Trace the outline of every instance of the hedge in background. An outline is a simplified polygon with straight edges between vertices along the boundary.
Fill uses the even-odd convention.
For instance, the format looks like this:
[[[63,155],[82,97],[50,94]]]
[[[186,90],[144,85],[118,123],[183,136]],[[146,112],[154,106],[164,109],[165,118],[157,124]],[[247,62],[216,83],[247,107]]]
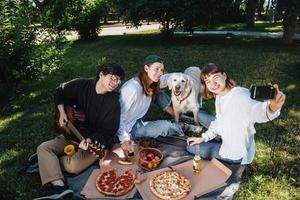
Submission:
[[[14,0],[16,1],[1,1],[0,6],[0,41],[1,45],[0,52],[0,82],[8,83],[13,80],[17,80],[27,76],[31,76],[32,71],[31,67],[31,63],[32,55],[34,50],[35,42],[35,32],[34,28],[30,27],[30,17],[28,16],[29,8],[20,2],[22,1]]]
[[[0,85],[11,86],[12,83],[17,83],[23,79],[32,79],[50,73],[58,67],[61,62],[64,53],[67,47],[65,40],[46,31],[40,27],[35,26],[32,21],[34,7],[30,4],[26,4],[21,0],[13,0],[9,1],[0,1],[0,41],[1,45],[0,52]]]

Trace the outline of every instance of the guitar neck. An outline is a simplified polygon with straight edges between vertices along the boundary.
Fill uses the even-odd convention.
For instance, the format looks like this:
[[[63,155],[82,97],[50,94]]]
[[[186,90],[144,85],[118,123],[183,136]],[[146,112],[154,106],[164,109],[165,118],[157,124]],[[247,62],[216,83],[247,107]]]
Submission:
[[[66,126],[72,131],[77,138],[81,141],[84,139],[85,139],[82,135],[73,124],[69,121],[68,120]]]
[[[100,147],[99,147],[92,143],[89,143],[88,145],[88,149],[92,151],[97,157],[102,158],[104,155],[104,149],[103,149]],[[81,141],[85,139],[82,135],[73,124],[69,121],[68,121],[66,125],[79,140]]]

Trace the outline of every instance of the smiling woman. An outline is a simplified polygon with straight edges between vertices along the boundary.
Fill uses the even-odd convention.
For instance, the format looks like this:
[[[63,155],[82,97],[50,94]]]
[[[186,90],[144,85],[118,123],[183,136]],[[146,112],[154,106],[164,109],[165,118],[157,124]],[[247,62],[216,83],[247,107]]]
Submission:
[[[194,125],[189,125],[185,123],[176,121],[173,123],[168,120],[160,120],[144,122],[142,119],[149,109],[152,102],[154,101],[165,111],[172,115],[174,114],[173,109],[170,109],[171,100],[164,92],[160,92],[160,88],[167,87],[168,80],[171,74],[164,74],[163,76],[164,68],[163,59],[157,55],[149,55],[144,60],[144,65],[139,74],[125,83],[120,90],[121,96],[120,94],[121,114],[120,127],[118,132],[119,140],[121,141],[123,150],[132,151],[132,140],[136,140],[145,137],[155,138],[159,136],[178,135],[183,136],[185,131],[193,130],[197,130]],[[201,113],[198,115],[206,115],[206,113]]]
[[[143,122],[142,119],[149,109],[152,101],[160,94],[160,87],[166,87],[167,79],[169,75],[163,75],[164,68],[163,59],[157,55],[149,55],[144,60],[144,65],[138,76],[135,77],[127,81],[122,87],[120,91],[121,95],[120,97],[121,109],[121,113],[120,128],[118,132],[119,140],[121,141],[123,150],[128,151],[132,151],[132,139],[137,139],[143,137],[151,137],[155,138],[159,136],[176,135],[184,135],[183,131],[179,125],[166,120],[162,120]],[[160,107],[167,108],[170,102],[164,101]]]
[[[204,84],[205,96],[215,97],[216,118],[210,125],[208,130],[199,137],[191,137],[187,139],[187,150],[194,154],[199,154],[199,147],[200,149],[200,156],[204,159],[211,159],[214,157],[223,161],[235,164],[249,164],[253,161],[255,152],[255,144],[254,135],[256,131],[254,127],[254,123],[262,123],[270,121],[279,116],[281,108],[285,101],[285,96],[279,89],[277,85],[273,85],[276,90],[276,96],[268,101],[264,102],[257,101],[250,98],[250,92],[245,88],[236,86],[224,69],[213,63],[209,63],[202,68],[201,79],[202,83]],[[218,135],[222,137],[222,141],[217,143],[207,143]]]

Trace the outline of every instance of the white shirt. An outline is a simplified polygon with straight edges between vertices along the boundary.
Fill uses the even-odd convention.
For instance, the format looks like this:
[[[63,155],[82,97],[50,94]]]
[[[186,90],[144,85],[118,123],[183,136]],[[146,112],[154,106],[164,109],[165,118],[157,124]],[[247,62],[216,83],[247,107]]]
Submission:
[[[243,159],[241,164],[248,164],[252,162],[255,154],[255,146],[254,135],[256,131],[253,124],[266,122],[279,116],[280,112],[279,110],[273,113],[268,110],[269,101],[263,102],[256,101],[250,98],[250,93],[246,88],[238,87],[234,87],[224,96],[217,95],[215,100],[216,114],[216,119],[211,124],[208,130],[204,133],[202,135],[206,142],[212,139],[218,135],[222,136],[222,143],[219,151],[219,155],[224,158],[235,160]]]
[[[131,139],[130,132],[138,119],[141,119],[147,112],[151,104],[152,97],[146,96],[143,90],[142,86],[137,78],[133,78],[124,83],[120,90],[120,97],[119,102],[120,100],[121,109],[120,126],[118,132],[118,137],[122,144],[126,140]],[[161,76],[160,81],[160,87],[163,88],[167,86],[167,80],[170,74],[166,74]]]

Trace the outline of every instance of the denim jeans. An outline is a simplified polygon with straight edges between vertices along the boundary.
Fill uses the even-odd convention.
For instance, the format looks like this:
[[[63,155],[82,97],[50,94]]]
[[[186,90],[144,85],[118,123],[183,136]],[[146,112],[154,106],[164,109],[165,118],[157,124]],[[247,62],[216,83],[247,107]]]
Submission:
[[[134,139],[138,139],[144,137],[156,138],[156,137],[160,136],[177,135],[182,136],[184,135],[184,131],[182,130],[178,124],[170,122],[169,120],[160,120],[144,122],[140,119],[139,119],[132,128],[131,133]],[[160,92],[160,93],[156,98],[154,102],[156,104],[164,110],[171,104],[171,100],[169,96],[165,93],[164,92]],[[199,119],[200,117],[200,122],[203,126],[208,128],[211,121],[215,119],[216,118],[203,111],[199,111],[198,116]]]
[[[198,120],[200,124],[201,125],[205,127],[207,130],[209,127],[211,122],[215,120],[215,116],[209,114],[205,111],[203,110],[199,110],[198,113]]]
[[[131,134],[132,135],[134,139],[139,139],[145,137],[155,138],[159,136],[165,136],[176,135],[183,136],[184,134],[183,130],[180,128],[178,124],[170,122],[171,121],[165,120],[160,120],[143,122],[142,120],[138,120],[132,129]]]
[[[165,92],[161,91],[159,95],[158,95],[154,101],[155,104],[159,106],[162,110],[166,110],[167,107],[171,105],[171,99]],[[207,113],[206,111],[202,110],[199,109],[198,116],[198,120],[201,125],[208,129],[211,122],[211,121],[215,120],[215,117]]]
[[[219,151],[221,144],[220,142],[204,142],[204,143],[192,145],[187,145],[187,151],[193,154],[195,154],[200,155],[201,159],[208,160],[215,158],[228,163],[233,164],[240,164],[242,160],[243,159],[235,160],[234,160],[223,158],[219,155]]]

